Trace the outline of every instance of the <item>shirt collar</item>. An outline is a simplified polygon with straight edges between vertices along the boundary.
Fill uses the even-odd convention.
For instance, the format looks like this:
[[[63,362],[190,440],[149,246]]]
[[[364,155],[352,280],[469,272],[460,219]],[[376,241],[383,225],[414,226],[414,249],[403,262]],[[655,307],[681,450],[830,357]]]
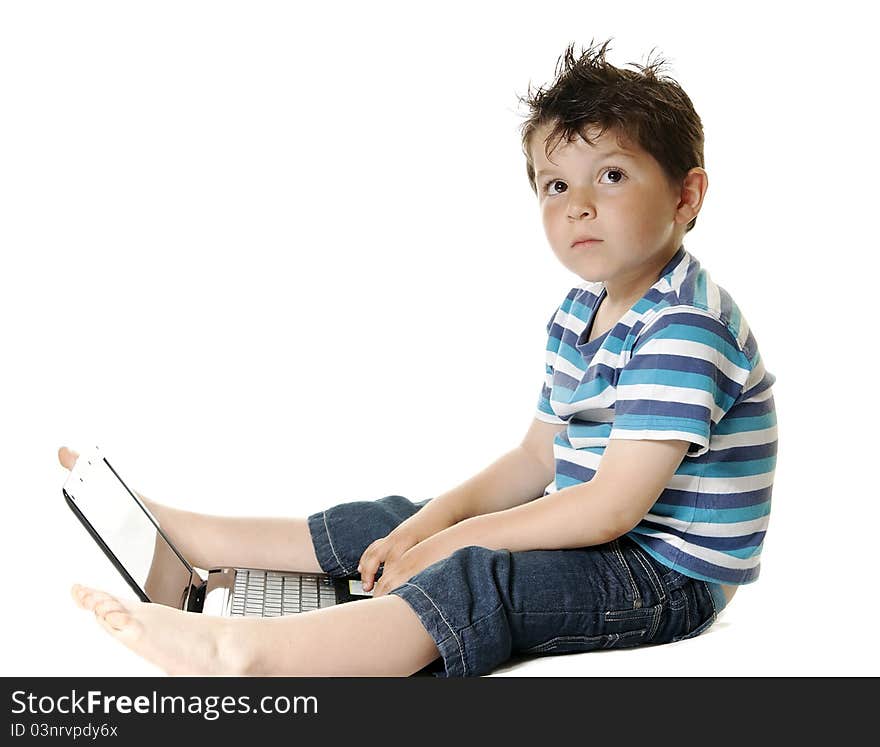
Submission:
[[[673,274],[678,267],[686,258],[687,253],[682,244],[661,271],[658,278],[658,281]]]

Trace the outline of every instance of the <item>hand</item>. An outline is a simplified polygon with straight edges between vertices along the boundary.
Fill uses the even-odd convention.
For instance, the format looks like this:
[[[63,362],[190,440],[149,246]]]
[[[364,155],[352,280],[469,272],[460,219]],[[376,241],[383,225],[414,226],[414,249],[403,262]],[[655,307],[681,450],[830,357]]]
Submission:
[[[380,564],[384,563],[383,575],[388,569],[390,564],[394,563],[405,553],[419,542],[421,538],[414,529],[413,525],[403,522],[389,534],[375,541],[368,546],[361,557],[358,567],[361,577],[362,585],[365,591],[369,591],[373,583],[376,572]]]
[[[464,547],[481,544],[487,535],[487,524],[497,520],[495,513],[464,520],[428,536],[404,552],[394,560],[387,560],[382,576],[375,584],[373,596],[380,596],[396,588],[423,570],[437,562],[450,556],[457,550]]]
[[[358,567],[363,587],[368,592],[374,581],[376,573],[380,564],[386,564],[383,573],[387,572],[389,563],[393,563],[414,546],[448,529],[458,521],[443,502],[435,498],[427,505],[401,523],[388,535],[373,542],[362,554]]]
[[[438,555],[438,544],[430,541],[433,537],[412,547],[394,561],[387,561],[382,575],[376,583],[373,593],[374,598],[386,594],[404,583],[421,571],[446,556],[445,552]]]

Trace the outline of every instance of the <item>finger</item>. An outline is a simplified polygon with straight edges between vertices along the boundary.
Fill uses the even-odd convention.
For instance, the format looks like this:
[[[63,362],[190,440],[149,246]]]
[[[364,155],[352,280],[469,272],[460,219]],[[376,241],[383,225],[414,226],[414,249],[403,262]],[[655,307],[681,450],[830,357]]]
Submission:
[[[79,454],[65,446],[61,446],[58,451],[58,458],[60,463],[69,470],[71,470],[79,456]]]
[[[374,580],[377,569],[384,553],[380,540],[372,544],[365,552],[362,557],[358,569],[361,575],[362,587],[368,591]]]
[[[373,582],[374,578],[374,571],[371,566],[367,566],[361,573],[361,580],[362,586],[365,591],[369,591]]]
[[[358,565],[357,570],[361,577],[362,587],[366,583],[368,572],[370,566],[369,553],[369,548],[361,557]]]
[[[381,563],[377,563],[368,569],[369,578],[366,582],[362,577],[362,583],[364,590],[369,591],[374,583],[378,583],[377,577],[381,577],[384,572],[384,567]]]
[[[374,585],[377,589],[380,582],[384,579],[385,565],[381,563],[371,572],[370,586],[362,582],[365,591],[370,591]]]
[[[385,595],[388,590],[388,584],[387,577],[383,575],[381,579],[376,582],[375,588],[373,592],[373,598]]]
[[[370,559],[373,553],[374,549],[378,542],[378,540],[369,545],[362,554],[358,562],[357,570],[362,576],[369,565]]]

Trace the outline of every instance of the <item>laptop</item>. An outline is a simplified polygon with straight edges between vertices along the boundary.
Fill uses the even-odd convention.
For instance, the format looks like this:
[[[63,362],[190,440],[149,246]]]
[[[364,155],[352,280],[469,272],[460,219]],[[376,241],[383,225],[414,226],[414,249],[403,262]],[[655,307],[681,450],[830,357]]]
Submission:
[[[294,570],[235,568],[196,569],[181,554],[145,505],[125,483],[97,446],[92,453],[79,456],[62,489],[64,498],[73,512],[141,601],[162,604],[186,611],[226,617],[273,617],[294,614],[370,597],[373,593],[364,591],[359,578],[334,578],[326,574],[305,573]]]

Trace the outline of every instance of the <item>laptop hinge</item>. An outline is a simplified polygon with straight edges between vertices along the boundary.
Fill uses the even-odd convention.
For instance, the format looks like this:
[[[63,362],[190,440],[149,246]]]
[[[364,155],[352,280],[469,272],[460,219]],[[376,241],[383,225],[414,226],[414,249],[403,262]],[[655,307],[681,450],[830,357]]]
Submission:
[[[198,585],[191,583],[184,589],[182,602],[180,609],[191,612],[201,612],[204,602],[207,584],[207,581],[203,581]],[[192,574],[197,578],[201,580],[199,576]]]

